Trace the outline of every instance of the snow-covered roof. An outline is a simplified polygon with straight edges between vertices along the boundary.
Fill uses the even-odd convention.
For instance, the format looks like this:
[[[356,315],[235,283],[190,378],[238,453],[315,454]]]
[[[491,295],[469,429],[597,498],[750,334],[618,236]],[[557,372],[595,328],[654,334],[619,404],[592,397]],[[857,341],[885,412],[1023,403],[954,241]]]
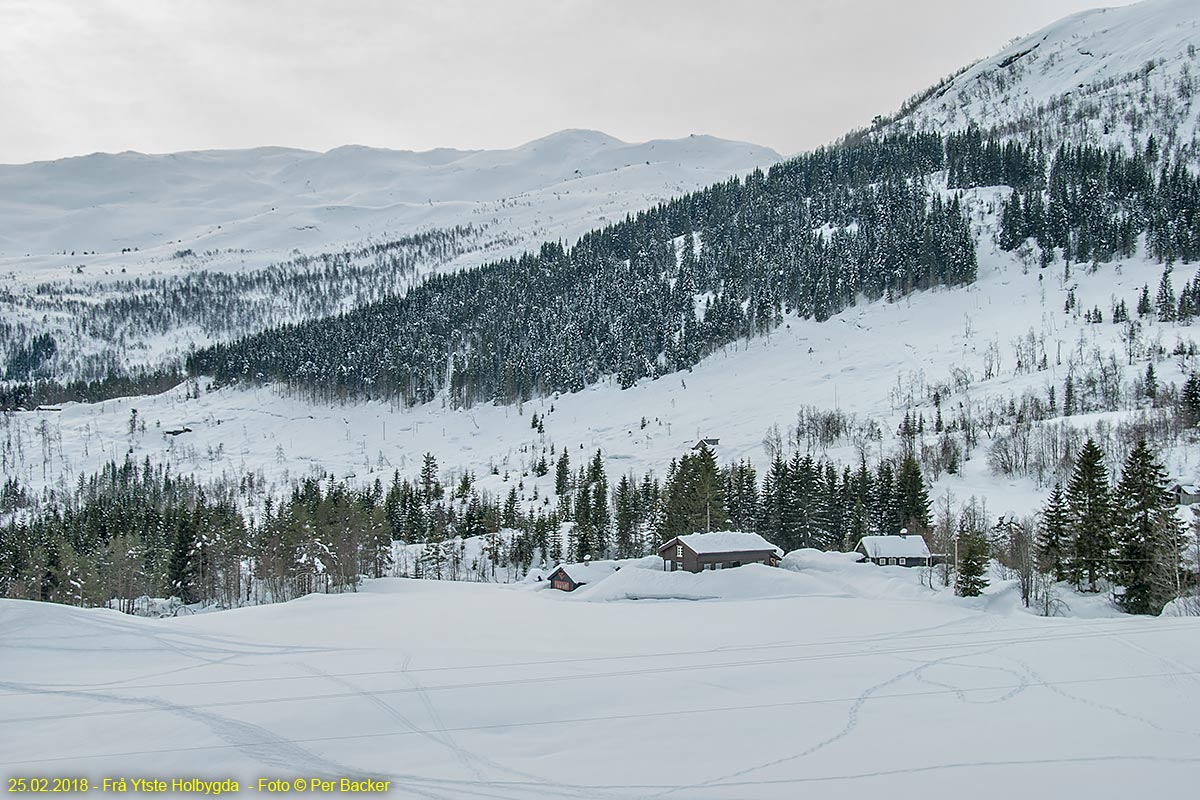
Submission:
[[[781,555],[783,551],[756,533],[723,531],[719,532],[689,534],[680,536],[663,546],[665,547],[673,542],[682,543],[697,554],[707,554],[729,552],[748,552],[775,551]]]
[[[577,584],[593,583],[606,577],[616,571],[617,567],[611,562],[610,561],[595,562],[564,564],[560,564],[551,574],[559,569],[563,570],[572,581]]]
[[[859,543],[869,558],[929,558],[931,554],[923,537],[916,535],[886,535],[884,536],[864,536]]]
[[[1196,494],[1200,494],[1200,487],[1195,484],[1180,483],[1177,488],[1188,494],[1194,495]]]

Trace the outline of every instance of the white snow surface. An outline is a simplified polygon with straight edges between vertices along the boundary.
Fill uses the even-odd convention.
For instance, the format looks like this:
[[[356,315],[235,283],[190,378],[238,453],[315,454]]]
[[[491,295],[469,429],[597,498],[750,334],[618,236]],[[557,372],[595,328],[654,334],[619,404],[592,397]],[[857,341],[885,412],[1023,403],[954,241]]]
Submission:
[[[696,533],[680,536],[676,539],[698,554],[729,552],[768,551],[773,550],[782,555],[782,551],[758,534],[750,532],[720,531],[707,533]]]
[[[593,798],[916,798],[949,795],[1005,800],[1020,786],[1041,797],[1119,798],[1131,784],[1149,796],[1182,796],[1200,779],[1199,726],[1194,711],[1200,701],[1200,618],[1044,619],[1015,611],[1009,591],[967,602],[919,585],[918,571],[849,563],[845,557],[801,551],[785,559],[799,572],[757,566],[697,575],[628,568],[570,595],[533,586],[383,579],[354,594],[311,596],[285,604],[158,621],[23,601],[0,600],[0,715],[8,732],[0,757],[3,776],[39,774],[100,778],[124,775],[230,777],[252,786],[259,777],[390,779],[392,797]]]

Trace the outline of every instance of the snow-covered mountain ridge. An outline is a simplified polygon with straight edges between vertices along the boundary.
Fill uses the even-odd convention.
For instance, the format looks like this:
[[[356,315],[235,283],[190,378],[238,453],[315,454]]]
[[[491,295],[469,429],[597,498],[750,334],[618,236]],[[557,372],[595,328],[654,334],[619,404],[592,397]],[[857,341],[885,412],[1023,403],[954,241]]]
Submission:
[[[132,152],[93,155],[20,165],[0,165],[0,256],[48,255],[64,251],[107,253],[136,248],[141,253],[162,245],[196,250],[300,248],[306,251],[373,236],[402,235],[424,228],[465,223],[474,215],[503,216],[503,203],[552,205],[558,194],[607,195],[637,209],[639,198],[673,194],[779,160],[779,155],[768,148],[704,136],[630,144],[596,131],[566,130],[511,149],[468,151],[443,148],[419,153],[349,145],[322,153],[277,147],[148,155]],[[587,224],[594,227],[604,212],[593,206]],[[555,225],[551,236],[568,236]]]
[[[1061,141],[1143,148],[1151,133],[1169,151],[1177,147],[1193,153],[1197,148],[1200,107],[1195,101],[1200,73],[1200,4],[1190,0],[1146,0],[1130,6],[1092,10],[1072,15],[1017,40],[993,56],[980,61],[934,87],[902,110],[892,126],[941,131],[964,129],[972,125],[1004,135],[1039,135],[1053,145]]]

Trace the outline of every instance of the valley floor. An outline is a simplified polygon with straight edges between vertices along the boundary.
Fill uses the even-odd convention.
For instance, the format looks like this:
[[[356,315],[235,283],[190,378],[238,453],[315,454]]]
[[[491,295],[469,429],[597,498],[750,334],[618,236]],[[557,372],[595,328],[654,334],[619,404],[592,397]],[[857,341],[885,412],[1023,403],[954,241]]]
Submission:
[[[363,592],[185,618],[154,620],[19,601],[0,601],[0,723],[5,731],[0,773],[11,776],[235,778],[252,787],[258,778],[343,777],[390,780],[389,797],[783,798],[1087,796],[1178,796],[1200,779],[1200,618],[1043,619],[1018,611],[1003,593],[969,602],[920,588],[916,571],[861,566],[863,583],[846,570],[825,574],[747,568],[693,577],[726,599],[613,601],[600,585],[568,595],[534,582],[510,586],[390,579],[369,582]]]

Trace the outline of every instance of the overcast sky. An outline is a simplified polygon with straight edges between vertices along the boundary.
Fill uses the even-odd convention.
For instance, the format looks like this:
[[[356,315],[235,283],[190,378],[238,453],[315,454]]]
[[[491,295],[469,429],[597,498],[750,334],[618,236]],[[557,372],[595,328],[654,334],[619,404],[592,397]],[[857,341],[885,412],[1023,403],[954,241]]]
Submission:
[[[162,152],[191,149],[284,145],[323,150],[349,143],[404,149],[509,147],[563,128],[596,128],[630,141],[704,133],[763,144],[788,154],[819,145],[898,107],[903,100],[968,62],[993,53],[1010,39],[1077,11],[1122,0],[1012,0],[996,3],[955,0],[328,0],[0,0],[0,163],[15,163],[102,151]]]

